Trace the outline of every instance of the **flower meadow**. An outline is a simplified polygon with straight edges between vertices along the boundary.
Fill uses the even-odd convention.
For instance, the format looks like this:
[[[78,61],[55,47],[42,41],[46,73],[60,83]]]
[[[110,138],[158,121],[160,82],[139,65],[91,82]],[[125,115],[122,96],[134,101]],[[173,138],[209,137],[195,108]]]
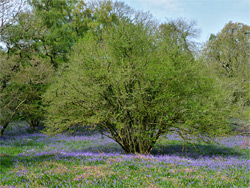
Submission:
[[[208,144],[201,142],[185,143],[176,135],[165,135],[160,138],[150,155],[145,155],[125,154],[119,145],[114,141],[95,132],[91,133],[84,133],[72,135],[59,135],[52,137],[39,133],[28,133],[22,130],[15,129],[16,133],[9,131],[0,140],[0,187],[116,187],[120,188],[125,187],[211,187],[250,187],[250,138],[246,136],[235,136],[220,138],[216,138],[212,143]]]

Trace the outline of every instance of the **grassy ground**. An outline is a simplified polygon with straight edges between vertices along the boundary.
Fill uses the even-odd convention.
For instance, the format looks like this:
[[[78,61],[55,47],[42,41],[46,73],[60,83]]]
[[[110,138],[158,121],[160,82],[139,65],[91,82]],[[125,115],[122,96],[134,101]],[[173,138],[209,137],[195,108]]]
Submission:
[[[183,151],[183,142],[177,136],[171,135],[164,135],[158,142],[151,155],[146,156],[140,155],[128,155],[124,154],[121,148],[113,141],[98,134],[75,136],[68,136],[62,135],[54,137],[49,137],[42,134],[30,134],[20,131],[23,135],[8,134],[0,139],[0,187],[89,187],[152,187],[249,187],[250,183],[249,179],[250,175],[250,156],[249,137],[240,136],[216,139],[216,143],[211,144],[199,143],[195,143],[196,149],[191,145],[187,145]]]

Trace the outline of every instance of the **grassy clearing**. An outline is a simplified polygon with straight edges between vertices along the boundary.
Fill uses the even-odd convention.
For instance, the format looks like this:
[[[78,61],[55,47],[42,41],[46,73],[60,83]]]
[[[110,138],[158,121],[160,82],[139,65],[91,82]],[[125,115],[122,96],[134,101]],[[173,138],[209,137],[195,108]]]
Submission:
[[[147,156],[139,155],[126,155],[116,143],[107,138],[103,138],[97,134],[81,136],[62,136],[50,137],[40,134],[28,134],[20,136],[6,136],[0,140],[0,166],[0,185],[4,187],[93,187],[199,187],[248,187],[250,183],[249,179],[250,175],[249,171],[250,167],[249,161],[250,157],[249,138],[241,136],[217,139],[217,143],[212,144],[198,143],[194,145],[187,144],[183,151],[183,143],[178,137],[169,135],[161,138],[154,149],[151,155]]]

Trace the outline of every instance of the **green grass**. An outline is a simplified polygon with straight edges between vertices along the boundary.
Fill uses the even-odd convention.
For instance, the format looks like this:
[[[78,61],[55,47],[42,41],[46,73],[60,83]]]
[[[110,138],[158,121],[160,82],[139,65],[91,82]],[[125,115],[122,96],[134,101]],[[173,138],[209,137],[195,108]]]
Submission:
[[[187,144],[183,152],[183,143],[179,140],[161,138],[153,151],[153,156],[131,155],[127,155],[117,152],[113,154],[98,153],[99,149],[103,150],[118,151],[120,147],[106,138],[104,140],[95,138],[95,136],[87,137],[86,136],[79,140],[43,137],[18,138],[12,137],[0,141],[1,146],[0,163],[0,186],[31,187],[122,187],[208,187],[248,187],[250,182],[249,163],[249,147],[234,146],[230,147],[214,144],[196,143],[194,148],[192,144]],[[77,155],[73,152],[77,152],[85,155]],[[70,155],[62,155],[65,152]],[[86,154],[90,150],[93,152]]]
[[[160,167],[152,163],[150,167],[146,167],[144,159],[139,159],[135,161],[126,162],[113,157],[108,158],[101,161],[85,162],[86,158],[82,158],[71,160],[62,159],[55,161],[52,156],[43,157],[34,159],[22,158],[17,166],[7,166],[11,169],[12,173],[8,175],[8,179],[4,180],[4,185],[16,185],[20,187],[26,186],[26,182],[31,187],[40,187],[44,186],[57,187],[76,187],[82,184],[83,186],[96,187],[104,186],[111,187],[191,187],[229,187],[234,186],[247,187],[246,179],[240,178],[243,175],[247,175],[246,172],[232,169],[229,169],[221,171],[210,171],[206,168],[202,169],[188,168],[184,166],[178,166],[171,164]],[[5,164],[9,164],[10,160],[5,157]],[[227,177],[229,173],[231,177]],[[151,162],[145,162],[148,164]]]

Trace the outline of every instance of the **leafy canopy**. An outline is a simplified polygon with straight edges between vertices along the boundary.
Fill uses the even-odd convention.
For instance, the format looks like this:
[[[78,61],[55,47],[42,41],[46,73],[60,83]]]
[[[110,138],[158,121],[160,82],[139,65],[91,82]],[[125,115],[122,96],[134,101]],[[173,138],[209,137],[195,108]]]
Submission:
[[[228,101],[228,104],[232,104],[231,109],[235,111],[234,118],[238,117],[238,118],[247,120],[250,122],[250,61],[250,26],[246,25],[242,23],[236,23],[230,22],[216,35],[211,35],[209,40],[205,46],[203,50],[202,58],[206,66],[210,68],[210,74],[214,74],[223,84],[223,86],[229,90],[231,94]]]

